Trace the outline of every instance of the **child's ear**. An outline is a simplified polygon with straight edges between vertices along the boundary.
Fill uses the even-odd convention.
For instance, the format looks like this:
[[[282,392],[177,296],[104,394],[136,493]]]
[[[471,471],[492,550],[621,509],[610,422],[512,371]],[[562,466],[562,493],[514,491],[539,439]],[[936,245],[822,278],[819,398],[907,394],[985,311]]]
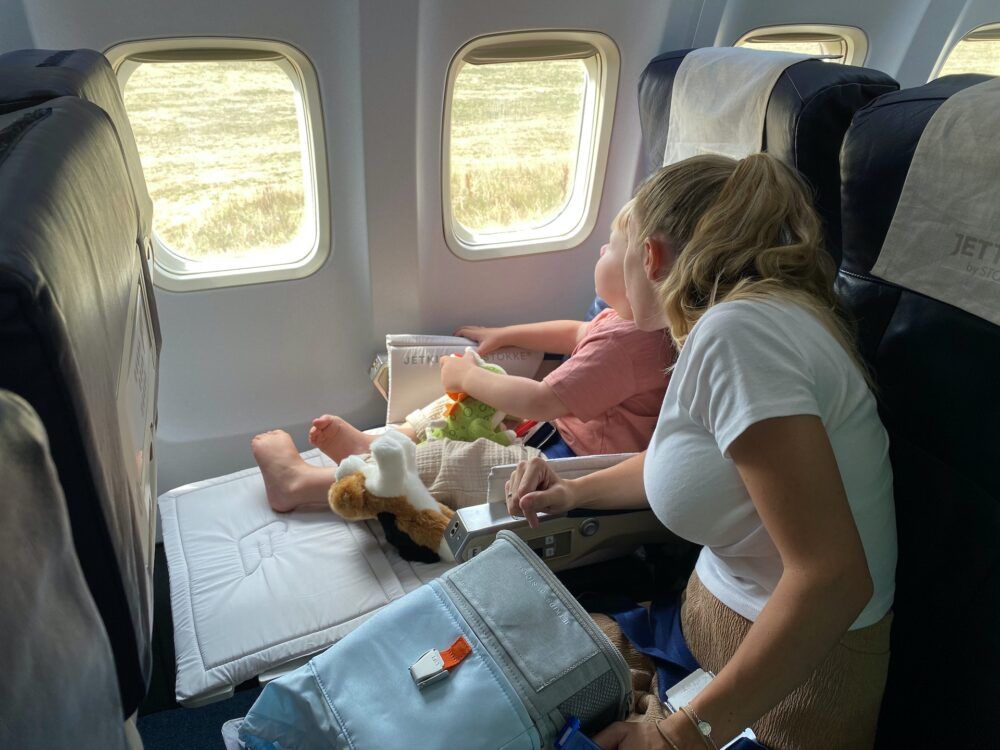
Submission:
[[[652,236],[644,239],[643,254],[643,260],[644,270],[649,281],[654,282],[660,280],[669,268],[670,253],[666,242],[660,238]]]

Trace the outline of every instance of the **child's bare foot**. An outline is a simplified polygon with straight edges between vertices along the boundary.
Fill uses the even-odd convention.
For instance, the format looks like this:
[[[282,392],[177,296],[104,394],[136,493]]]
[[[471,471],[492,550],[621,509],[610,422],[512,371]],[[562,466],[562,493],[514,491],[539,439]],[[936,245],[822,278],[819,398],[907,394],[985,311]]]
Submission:
[[[341,418],[328,414],[314,420],[308,436],[310,444],[318,448],[326,455],[338,463],[348,456],[368,453],[375,436],[368,435],[354,427]]]
[[[308,510],[319,510],[328,508],[327,495],[330,486],[335,480],[335,470],[309,465],[301,458],[290,435],[281,429],[259,434],[253,438],[251,446],[254,457],[261,470],[269,503],[273,509],[279,512],[286,512],[297,509]]]

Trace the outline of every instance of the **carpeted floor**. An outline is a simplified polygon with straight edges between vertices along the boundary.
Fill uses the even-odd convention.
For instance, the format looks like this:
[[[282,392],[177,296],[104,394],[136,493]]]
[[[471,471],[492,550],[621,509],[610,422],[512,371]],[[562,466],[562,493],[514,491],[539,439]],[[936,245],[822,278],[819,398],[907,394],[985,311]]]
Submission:
[[[221,734],[221,728],[224,722],[230,719],[244,716],[260,693],[261,687],[237,692],[232,698],[195,709],[178,708],[145,715],[138,719],[138,727],[146,750],[222,750],[224,746]]]

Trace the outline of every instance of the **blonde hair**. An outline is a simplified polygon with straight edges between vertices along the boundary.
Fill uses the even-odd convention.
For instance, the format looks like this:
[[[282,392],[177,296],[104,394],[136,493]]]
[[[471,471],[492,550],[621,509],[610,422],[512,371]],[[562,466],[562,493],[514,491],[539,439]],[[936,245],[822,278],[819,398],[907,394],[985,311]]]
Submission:
[[[831,257],[825,252],[821,222],[812,204],[810,191],[799,175],[768,154],[755,154],[738,161],[719,155],[698,155],[658,170],[639,188],[633,200],[632,213],[637,230],[630,243],[654,237],[666,242],[675,254],[670,272],[658,284],[658,294],[665,311],[671,336],[679,351],[696,322],[714,305],[738,299],[765,298],[793,301],[813,313],[852,357],[870,385],[870,378],[858,355],[853,332],[840,313],[833,286],[836,268]]]
[[[623,205],[612,221],[611,226],[612,230],[617,230],[623,234],[627,235],[629,221],[632,214],[635,203],[635,198],[632,198]]]

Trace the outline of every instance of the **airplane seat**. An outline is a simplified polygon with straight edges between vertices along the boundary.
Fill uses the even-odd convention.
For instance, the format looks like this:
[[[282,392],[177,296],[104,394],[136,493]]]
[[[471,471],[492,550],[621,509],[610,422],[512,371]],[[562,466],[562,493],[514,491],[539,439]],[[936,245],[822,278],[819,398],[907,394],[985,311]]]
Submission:
[[[4,499],[0,506],[0,626],[4,642],[0,654],[0,698],[4,719],[0,723],[0,748],[79,748],[89,750],[124,750],[129,746],[122,714],[111,646],[74,551],[65,502],[42,422],[28,403],[11,392],[0,390],[0,475],[3,479]]]
[[[1000,328],[989,321],[929,296],[871,275],[888,233],[917,147],[933,115],[955,94],[990,79],[981,75],[944,77],[918,87],[884,95],[858,113],[847,134],[842,153],[844,253],[836,286],[845,309],[858,325],[861,353],[876,377],[881,414],[889,435],[898,533],[898,559],[889,675],[879,723],[878,747],[922,746],[984,747],[996,744],[996,706],[1000,701],[1000,547],[1000,475],[995,471],[1000,404],[992,384],[1000,367]],[[982,155],[986,164],[996,164],[997,152]],[[982,201],[993,201],[993,193],[982,193]]]
[[[764,150],[798,171],[814,189],[817,208],[824,222],[828,251],[838,263],[840,258],[840,177],[839,154],[844,135],[856,111],[880,95],[897,90],[900,86],[893,78],[877,70],[829,63],[818,60],[805,60],[789,67],[778,77],[768,101],[762,138]],[[643,174],[650,174],[663,165],[674,81],[683,60],[692,49],[665,52],[653,59],[642,73],[639,85],[639,100],[642,141]],[[706,91],[706,96],[718,96],[722,91]]]
[[[152,566],[155,539],[154,460],[156,349],[140,253],[136,250],[139,222],[137,204],[117,133],[104,110],[79,98],[63,97],[0,115],[0,387],[22,396],[36,411],[49,436],[51,453],[63,492],[77,556],[113,649],[123,717],[133,714],[145,693],[151,659]]]
[[[137,244],[144,258],[143,269],[146,298],[149,304],[157,355],[161,349],[161,333],[151,280],[153,203],[145,181],[137,145],[127,114],[121,89],[114,71],[104,54],[88,49],[62,50],[25,49],[0,54],[0,114],[35,106],[62,96],[76,97],[97,105],[107,113],[117,133],[132,184],[139,216]],[[154,378],[153,391],[157,394],[158,384]]]

